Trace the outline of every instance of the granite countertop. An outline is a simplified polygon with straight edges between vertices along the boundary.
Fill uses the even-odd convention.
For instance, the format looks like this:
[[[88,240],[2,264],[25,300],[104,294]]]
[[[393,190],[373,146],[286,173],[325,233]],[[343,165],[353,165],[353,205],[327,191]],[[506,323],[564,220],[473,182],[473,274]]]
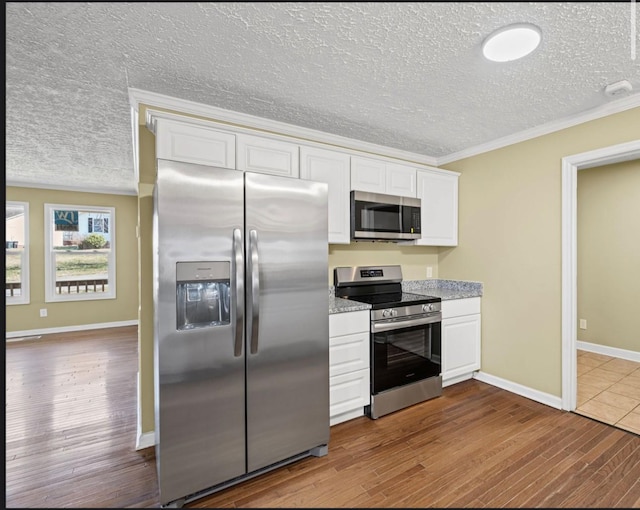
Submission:
[[[442,300],[461,299],[476,297],[481,297],[483,292],[483,284],[479,282],[458,280],[431,279],[429,280],[415,280],[402,282],[402,290],[405,292],[427,295],[441,298]]]
[[[330,293],[329,300],[329,314],[333,314],[337,313],[358,311],[363,310],[368,310],[372,307],[368,304],[354,301],[342,298],[336,297]]]
[[[443,300],[462,299],[482,296],[483,286],[480,282],[457,280],[430,279],[428,280],[414,280],[402,282],[402,291],[407,292],[437,297]],[[329,314],[366,310],[371,308],[369,304],[354,301],[336,297],[334,286],[329,286]]]

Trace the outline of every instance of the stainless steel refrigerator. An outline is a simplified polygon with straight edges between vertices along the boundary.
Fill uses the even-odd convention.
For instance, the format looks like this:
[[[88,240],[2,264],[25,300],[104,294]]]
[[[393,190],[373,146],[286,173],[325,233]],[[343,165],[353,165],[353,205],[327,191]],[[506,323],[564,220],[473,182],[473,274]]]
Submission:
[[[176,506],[305,456],[326,454],[329,437],[328,255],[327,187],[324,183],[162,160],[157,161],[157,181],[154,193],[155,401],[156,458],[161,505]]]

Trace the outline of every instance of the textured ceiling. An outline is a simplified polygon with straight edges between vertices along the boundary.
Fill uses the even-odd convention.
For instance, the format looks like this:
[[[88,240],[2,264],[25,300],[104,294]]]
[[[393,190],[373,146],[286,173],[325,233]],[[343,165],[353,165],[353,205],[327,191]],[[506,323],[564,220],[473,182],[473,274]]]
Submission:
[[[640,93],[640,57],[632,58],[634,3],[189,3],[10,3],[6,3],[6,181],[10,182],[115,190],[135,190],[128,86],[438,158],[486,142],[594,108],[612,100],[603,94],[605,85],[626,78],[633,86],[632,94]],[[542,47],[520,61],[498,64],[485,61],[479,52],[483,39],[496,28],[515,22],[531,22],[542,28]]]

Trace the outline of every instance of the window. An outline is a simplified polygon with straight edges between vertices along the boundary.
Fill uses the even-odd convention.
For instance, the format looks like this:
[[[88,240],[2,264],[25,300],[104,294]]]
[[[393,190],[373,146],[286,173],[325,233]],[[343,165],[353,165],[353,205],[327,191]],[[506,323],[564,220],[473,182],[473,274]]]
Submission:
[[[45,204],[45,302],[105,299],[116,298],[115,263],[115,208],[106,207],[54,204]]]
[[[29,229],[29,203],[23,202],[6,201],[6,224],[5,287],[6,305],[19,304],[29,304],[29,241],[28,237]]]

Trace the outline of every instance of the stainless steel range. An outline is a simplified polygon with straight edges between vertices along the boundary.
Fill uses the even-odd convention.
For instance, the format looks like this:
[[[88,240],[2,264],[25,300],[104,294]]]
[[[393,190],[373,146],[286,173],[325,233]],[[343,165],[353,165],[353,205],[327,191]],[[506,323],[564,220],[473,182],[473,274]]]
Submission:
[[[438,396],[442,395],[441,358],[441,298],[402,292],[402,274],[400,265],[336,267],[334,271],[335,296],[371,305],[370,337],[371,341],[371,403],[366,410],[369,417],[375,419],[398,410]]]

